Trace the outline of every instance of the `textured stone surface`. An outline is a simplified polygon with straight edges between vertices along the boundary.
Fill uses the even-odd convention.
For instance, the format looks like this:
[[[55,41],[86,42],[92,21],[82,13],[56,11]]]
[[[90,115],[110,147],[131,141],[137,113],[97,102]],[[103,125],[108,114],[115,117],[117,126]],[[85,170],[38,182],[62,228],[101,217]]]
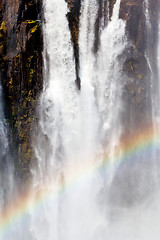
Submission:
[[[126,21],[126,32],[130,45],[125,53],[127,57],[124,68],[124,72],[126,73],[126,82],[124,96],[125,107],[124,116],[124,121],[129,129],[139,128],[151,122],[151,115],[152,110],[151,101],[151,73],[149,65],[150,64],[156,76],[157,71],[156,66],[156,53],[158,37],[158,24],[159,0],[149,1],[149,18],[146,22],[145,7],[145,1],[139,0],[122,0],[121,2],[120,17]]]
[[[35,111],[36,101],[42,87],[42,53],[43,45],[41,27],[41,2],[37,0],[20,1],[16,0],[11,1],[7,0],[2,0],[0,7],[0,36],[2,40],[0,47],[0,56],[2,83],[4,89],[6,102],[6,114],[11,127],[12,127],[15,147],[18,151],[15,151],[16,156],[15,165],[16,163],[17,174],[21,176],[25,176],[29,173],[29,169],[34,157],[32,148],[31,137],[33,125],[36,120],[36,113]]]

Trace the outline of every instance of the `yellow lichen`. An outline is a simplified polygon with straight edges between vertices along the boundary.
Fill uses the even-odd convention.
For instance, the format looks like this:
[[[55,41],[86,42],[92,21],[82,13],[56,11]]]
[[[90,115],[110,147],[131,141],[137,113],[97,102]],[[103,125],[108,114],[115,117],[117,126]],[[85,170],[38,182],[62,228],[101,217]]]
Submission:
[[[35,20],[26,20],[25,22],[29,24],[32,24],[38,22]]]
[[[30,30],[31,32],[32,33],[33,33],[37,30],[38,26],[36,25]]]
[[[13,78],[10,78],[9,84],[12,85],[13,83]]]
[[[140,79],[142,79],[142,75],[140,74],[139,74],[136,76]]]
[[[7,29],[4,21],[3,20],[0,26],[0,31],[4,30],[3,31],[5,34],[7,31]]]

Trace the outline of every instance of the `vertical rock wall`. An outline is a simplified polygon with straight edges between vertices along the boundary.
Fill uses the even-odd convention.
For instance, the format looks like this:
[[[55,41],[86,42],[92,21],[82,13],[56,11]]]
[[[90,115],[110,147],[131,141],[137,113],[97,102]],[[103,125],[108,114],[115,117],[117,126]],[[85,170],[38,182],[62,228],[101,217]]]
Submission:
[[[3,0],[0,4],[0,36],[1,40],[0,51],[0,68],[2,83],[4,89],[6,104],[6,115],[9,123],[13,131],[13,137],[15,149],[15,161],[17,174],[22,177],[29,175],[29,169],[34,158],[33,153],[31,137],[33,125],[36,121],[36,115],[35,108],[37,99],[42,88],[42,54],[43,46],[41,25],[42,13],[42,6],[40,0]]]
[[[152,83],[151,74],[151,67],[156,76],[157,71],[156,67],[157,61],[156,61],[158,34],[158,24],[159,4],[159,0],[149,0],[148,3],[149,8],[148,11],[148,18],[146,15],[146,9],[147,5],[145,0],[122,0],[121,2],[120,17],[126,21],[126,32],[128,39],[129,45],[125,52],[126,56],[126,61],[124,64],[124,72],[126,76],[125,80],[124,99],[125,106],[124,113],[124,117],[123,121],[128,131],[132,130],[135,128],[140,128],[151,123],[152,119],[151,91],[152,91],[151,87]]]

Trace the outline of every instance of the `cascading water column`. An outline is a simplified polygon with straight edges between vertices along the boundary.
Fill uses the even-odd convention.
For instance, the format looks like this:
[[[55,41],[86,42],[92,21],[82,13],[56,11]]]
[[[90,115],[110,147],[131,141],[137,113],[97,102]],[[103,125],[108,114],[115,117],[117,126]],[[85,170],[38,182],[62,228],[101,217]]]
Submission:
[[[153,128],[153,132],[155,139],[159,135],[160,127],[160,107],[159,109],[160,103],[160,72],[159,68],[160,50],[160,32],[158,35],[157,59],[157,61],[153,61],[152,52],[152,45],[151,47],[152,41],[151,42],[152,37],[153,31],[152,32],[151,18],[149,11],[150,7],[149,0],[145,0],[144,3],[144,9],[146,24],[146,34],[147,38],[146,43],[147,49],[146,47],[146,52],[145,56],[147,60],[149,70],[148,79],[149,83],[150,81],[150,98],[151,104],[150,108],[148,105],[148,113],[151,114],[150,118],[149,118],[151,126]],[[152,187],[151,187],[153,192],[158,191],[159,187],[160,175],[159,166],[159,162],[158,158],[160,150],[160,149],[157,142],[156,147],[153,145],[151,156],[150,176]],[[158,74],[157,71],[157,67],[158,69]],[[155,140],[158,141],[158,139]],[[151,107],[151,112],[150,110]]]
[[[61,216],[61,212],[63,197],[63,195],[59,193],[67,181],[66,173],[68,166],[68,161],[72,162],[75,157],[77,146],[77,141],[79,132],[79,128],[77,118],[79,119],[78,102],[78,91],[75,84],[76,75],[75,72],[75,64],[73,54],[73,48],[71,42],[71,38],[66,15],[67,13],[67,5],[65,1],[53,0],[55,1],[45,0],[44,13],[45,20],[44,29],[44,59],[46,63],[46,68],[44,74],[47,78],[41,98],[40,103],[40,132],[38,140],[37,148],[35,149],[38,161],[38,170],[33,171],[33,202],[36,196],[36,191],[40,191],[45,187],[46,191],[46,195],[51,195],[51,197],[45,201],[41,209],[41,214],[32,214],[31,227],[32,234],[36,240],[44,240],[45,238],[49,240],[62,238],[62,232],[65,232],[65,228]]]
[[[119,104],[115,109],[115,105],[120,100],[121,88],[119,81],[120,66],[118,64],[118,57],[123,51],[125,43],[123,45],[125,24],[119,18],[120,0],[117,1],[113,13],[113,18],[108,26],[104,28],[100,42],[100,50],[96,55],[93,50],[95,41],[95,25],[97,16],[98,2],[90,0],[84,0],[82,3],[80,24],[79,47],[81,89],[80,93],[76,88],[75,81],[75,68],[72,48],[66,15],[67,11],[67,6],[65,2],[54,1],[46,0],[45,7],[45,12],[44,39],[45,47],[44,51],[46,67],[44,76],[48,76],[41,99],[40,106],[40,127],[41,133],[38,139],[38,144],[36,149],[36,153],[38,161],[38,171],[33,171],[33,202],[36,197],[36,193],[45,187],[46,194],[52,196],[44,202],[39,213],[32,214],[31,227],[31,232],[35,240],[53,239],[57,240],[62,239],[68,240],[73,239],[104,239],[107,225],[106,215],[100,211],[102,208],[99,203],[106,195],[100,196],[103,185],[103,177],[98,167],[103,163],[103,155],[106,149],[104,140],[108,134],[108,145],[111,138],[111,145],[108,149],[110,156],[114,156],[115,143],[114,142],[118,127],[119,122],[114,121],[114,127],[112,132],[112,120],[119,116]],[[112,27],[118,31],[117,24],[120,28],[117,35],[113,35]],[[115,91],[117,83],[119,86],[119,94]],[[118,130],[118,136],[116,136],[117,144],[121,131]],[[106,97],[105,91],[107,87],[110,88]],[[55,196],[51,194],[56,189]],[[105,46],[105,41],[109,44]],[[99,85],[97,87],[96,78]],[[107,124],[110,128],[106,128]]]
[[[0,83],[0,220],[3,215],[3,212],[5,208],[8,203],[13,203],[13,197],[15,192],[15,188],[14,183],[15,183],[14,178],[14,166],[12,157],[11,157],[9,140],[8,135],[8,128],[7,123],[5,118],[4,109],[3,89]],[[14,239],[13,232],[11,232],[7,235],[8,239]],[[2,237],[0,234],[0,240],[6,239],[6,237],[2,235]]]
[[[160,12],[159,14],[159,18],[158,33],[158,43],[157,54],[157,58],[158,74],[158,97],[157,95],[158,100],[157,109],[158,107],[157,112],[157,121],[159,125],[160,123],[160,107],[159,109],[160,103]]]
[[[95,71],[95,91],[97,96],[96,98],[100,119],[101,127],[101,138],[102,142],[105,147],[104,151],[107,155],[109,159],[110,163],[110,169],[105,177],[106,186],[105,187],[109,189],[114,176],[115,170],[114,164],[116,151],[123,130],[123,126],[121,121],[121,117],[123,105],[122,98],[122,93],[124,85],[123,80],[123,74],[122,70],[123,66],[123,62],[125,59],[122,54],[125,49],[127,45],[127,40],[125,34],[125,22],[121,19],[119,19],[120,0],[117,0],[115,4],[113,9],[113,13],[111,19],[106,27],[102,30],[100,40],[100,45],[96,62],[98,70],[99,71]]]
[[[71,191],[66,189],[64,199],[63,197],[62,212],[62,222],[65,227],[63,229],[62,239],[96,239],[97,237],[101,239],[102,235],[101,228],[104,224],[105,221],[100,211],[98,203],[98,197],[101,187],[101,178],[95,168],[95,166],[99,160],[95,157],[100,153],[102,154],[101,146],[100,140],[98,132],[99,128],[99,118],[96,105],[96,100],[94,92],[94,84],[93,80],[95,71],[94,60],[96,59],[92,50],[94,43],[94,27],[97,14],[98,5],[97,1],[86,0],[82,2],[80,23],[79,44],[80,69],[81,89],[79,96],[79,117],[78,115],[79,128],[76,129],[77,135],[76,141],[78,145],[77,151],[75,153],[73,148],[74,158],[73,160],[69,159],[66,162],[64,172],[64,178],[68,182],[73,173],[76,174],[72,184],[73,184]]]
[[[5,125],[4,119],[4,115],[2,103],[3,102],[2,99],[2,87],[0,84],[0,104],[1,102],[0,107],[0,157],[1,163],[0,161],[1,169],[4,168],[5,162],[4,164],[5,160],[6,151],[8,147],[8,143]],[[4,204],[4,188],[3,190],[4,186],[3,184],[4,176],[2,175],[3,173],[3,171],[0,175],[0,212],[2,211]]]
[[[158,40],[157,57],[158,75],[158,80],[156,77],[157,81],[156,88],[157,90],[155,95],[154,91],[152,94],[152,98],[156,97],[155,98],[155,100],[153,108],[155,113],[155,117],[153,121],[154,121],[156,134],[159,136],[160,134],[160,14],[159,12],[159,16],[158,33]],[[156,153],[155,151],[156,157],[156,170],[155,168],[156,174],[156,187],[157,191],[159,191],[160,175],[160,166],[159,161],[160,147],[160,140],[159,143]]]
[[[3,106],[2,88],[1,84],[0,86],[0,103],[1,101],[0,110],[0,155],[1,153],[0,159],[1,157],[1,162],[3,162],[5,158],[5,156],[7,153],[8,145],[7,132],[5,119],[4,115]]]

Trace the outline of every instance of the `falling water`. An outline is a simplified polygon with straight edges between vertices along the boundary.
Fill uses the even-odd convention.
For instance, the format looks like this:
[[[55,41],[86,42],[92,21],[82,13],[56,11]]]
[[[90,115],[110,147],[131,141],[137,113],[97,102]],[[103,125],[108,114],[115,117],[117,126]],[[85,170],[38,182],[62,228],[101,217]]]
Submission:
[[[6,124],[4,115],[3,106],[4,108],[3,104],[2,89],[1,84],[0,86],[0,103],[1,101],[0,110],[0,147],[1,159],[4,159],[7,152],[8,146],[8,142],[6,128]]]
[[[1,153],[0,157],[2,160],[2,166],[5,159],[6,150],[8,146],[8,142],[6,136],[5,127],[4,116],[2,102],[2,88],[0,85],[0,103],[1,101],[0,108],[0,153]],[[0,207],[0,211],[2,210],[4,203],[4,198],[3,183],[2,184],[3,178],[1,174],[0,183],[0,201],[1,199],[0,204],[1,204]]]
[[[116,2],[111,20],[107,26],[102,25],[101,33],[98,52],[94,54],[95,34],[95,24],[97,13],[98,5],[97,1],[88,0],[82,1],[81,12],[79,42],[80,68],[79,72],[81,83],[81,91],[79,92],[75,84],[75,70],[72,44],[66,16],[67,10],[67,5],[63,2],[46,0],[45,9],[45,24],[44,28],[45,38],[45,47],[44,54],[48,59],[47,61],[45,57],[46,69],[49,69],[49,74],[43,73],[48,77],[41,99],[41,119],[40,123],[41,129],[41,136],[36,151],[38,162],[38,171],[33,170],[34,179],[33,184],[35,191],[42,186],[47,186],[47,192],[52,192],[55,188],[62,189],[57,195],[44,203],[39,214],[32,215],[31,226],[32,234],[36,240],[55,239],[104,239],[107,227],[106,211],[102,212],[102,208],[100,203],[108,191],[114,175],[114,158],[115,150],[121,134],[121,124],[120,117],[121,111],[122,73],[118,58],[122,54],[126,44],[125,33],[125,22],[119,19],[120,0]],[[95,165],[103,164],[105,151],[109,152],[110,158],[110,169],[107,174],[98,170],[93,171]],[[44,137],[47,144],[44,150]],[[50,181],[54,182],[53,187]]]
[[[11,202],[12,197],[13,199],[14,186],[13,167],[13,163],[10,151],[10,145],[8,137],[8,128],[7,123],[5,118],[4,109],[3,89],[0,83],[0,217],[4,207],[8,204],[6,203]]]
[[[157,100],[158,98],[157,102],[158,102],[156,106],[157,110],[157,121],[159,125],[160,123],[160,107],[159,109],[160,103],[160,96],[159,98],[160,94],[160,13],[159,16],[159,23],[158,32],[159,30],[158,35],[158,40],[159,40],[158,42],[157,57],[158,73],[158,87],[157,87],[158,89]]]
[[[151,107],[152,111],[151,112],[152,114],[151,119],[154,131],[154,134],[157,134],[160,124],[159,118],[160,120],[160,112],[159,108],[160,104],[160,96],[159,67],[159,49],[157,52],[157,60],[156,65],[158,68],[158,72],[157,74],[157,70],[154,65],[155,63],[152,58],[151,41],[152,36],[153,32],[152,31],[151,18],[149,12],[150,7],[149,2],[150,1],[146,0],[144,2],[144,8],[146,24],[146,34],[147,38],[146,43],[147,47],[145,56],[147,60],[148,65],[150,74],[150,81],[151,101]],[[151,168],[153,173],[153,184],[152,189],[154,189],[154,188],[158,190],[159,180],[159,170],[158,172],[159,167],[159,163],[158,156],[160,150],[158,146],[156,149],[153,149],[151,158],[152,164]],[[158,42],[160,41],[160,37],[158,34]],[[158,50],[160,45],[160,44],[158,44]]]

